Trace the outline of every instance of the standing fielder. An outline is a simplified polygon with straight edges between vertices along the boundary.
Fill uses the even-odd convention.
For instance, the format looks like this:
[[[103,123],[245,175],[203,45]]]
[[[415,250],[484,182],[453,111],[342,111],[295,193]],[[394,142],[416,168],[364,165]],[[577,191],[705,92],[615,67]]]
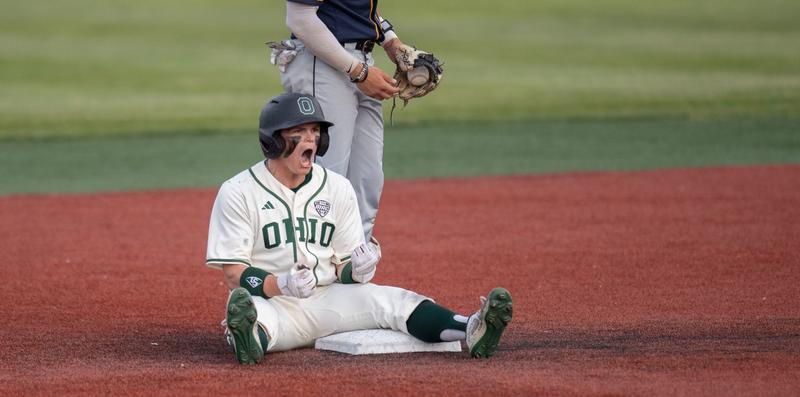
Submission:
[[[228,339],[240,363],[253,364],[260,362],[267,351],[283,351],[312,345],[316,339],[335,333],[366,329],[391,329],[404,332],[426,342],[466,340],[472,357],[487,357],[492,355],[505,328],[512,318],[511,295],[503,288],[493,289],[475,314],[467,318],[436,304],[429,298],[404,289],[370,283],[380,258],[374,245],[366,243],[353,189],[345,178],[313,162],[316,156],[325,154],[329,148],[329,127],[333,124],[325,119],[319,104],[313,96],[289,93],[278,96],[265,105],[260,115],[259,138],[266,161],[261,161],[225,182],[220,189],[211,212],[206,265],[223,271],[225,283],[232,291],[228,297],[226,318]]]
[[[305,93],[316,97],[333,123],[330,147],[327,157],[318,159],[319,164],[348,178],[354,187],[366,240],[370,241],[384,183],[383,164],[383,147],[384,137],[381,101],[399,94],[403,100],[424,95],[436,87],[442,71],[438,61],[433,56],[403,44],[396,35],[391,24],[378,15],[377,0],[287,0],[286,5],[286,23],[292,34],[292,40],[269,43],[272,50],[271,61],[279,67],[283,87],[288,92]],[[374,64],[372,50],[376,43],[382,46],[390,59],[399,66],[394,79]],[[414,68],[416,59],[424,54],[430,57],[419,61],[425,64],[425,82],[413,86],[409,84],[405,73]]]

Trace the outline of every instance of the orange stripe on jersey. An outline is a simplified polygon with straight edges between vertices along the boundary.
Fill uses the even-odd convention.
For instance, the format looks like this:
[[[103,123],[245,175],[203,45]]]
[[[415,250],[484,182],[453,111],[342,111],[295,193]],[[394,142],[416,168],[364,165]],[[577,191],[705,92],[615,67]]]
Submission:
[[[376,41],[380,39],[380,36],[379,25],[376,20],[377,18],[376,19],[377,12],[374,12],[374,1],[377,1],[375,0],[370,0],[370,7],[369,18],[373,24],[374,25],[376,34],[375,39]]]

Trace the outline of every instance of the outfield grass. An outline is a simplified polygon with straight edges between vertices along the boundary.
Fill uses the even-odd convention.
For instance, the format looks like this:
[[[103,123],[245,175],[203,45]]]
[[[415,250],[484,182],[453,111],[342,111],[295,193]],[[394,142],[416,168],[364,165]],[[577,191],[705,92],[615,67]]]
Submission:
[[[454,2],[382,1],[381,12],[392,20],[403,40],[430,50],[445,61],[446,74],[439,91],[394,111],[395,126],[387,128],[386,173],[391,178],[477,175],[603,169],[631,169],[732,164],[800,162],[800,49],[800,2],[792,0],[724,0],[653,2],[626,0],[515,0],[497,4],[475,0]],[[0,0],[0,193],[115,190],[215,185],[259,157],[251,138],[261,104],[280,91],[278,73],[268,62],[264,41],[286,37],[283,2],[187,0],[16,2]],[[379,64],[388,70],[388,61],[380,54]]]
[[[652,2],[629,0],[513,0],[498,4],[476,0],[457,2],[410,1],[381,3],[382,12],[394,22],[402,39],[432,51],[445,61],[446,75],[439,92],[413,103],[395,119],[398,124],[441,121],[636,118],[643,117],[713,119],[792,116],[800,111],[800,2],[789,0],[723,0]],[[266,62],[265,40],[286,37],[283,2],[187,0],[157,1],[68,0],[55,2],[0,1],[0,139],[67,136],[215,132],[249,129],[263,101],[280,91],[277,70]],[[389,65],[381,54],[381,66]]]
[[[388,128],[386,134],[385,170],[388,178],[441,177],[602,170],[634,170],[676,167],[774,163],[800,163],[800,121],[709,121],[645,120],[633,121],[604,120],[600,121],[545,121],[531,122],[438,124]],[[0,146],[0,169],[4,170],[0,194],[27,192],[73,192],[214,186],[261,159],[255,132],[237,132],[228,134],[180,134],[143,139],[138,137],[93,137],[65,140],[6,142]]]

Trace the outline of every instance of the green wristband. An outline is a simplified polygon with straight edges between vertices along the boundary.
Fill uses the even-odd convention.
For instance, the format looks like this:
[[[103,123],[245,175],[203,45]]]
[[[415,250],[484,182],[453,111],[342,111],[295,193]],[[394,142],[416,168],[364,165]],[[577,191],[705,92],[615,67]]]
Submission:
[[[264,292],[263,288],[265,280],[270,273],[258,267],[251,266],[244,270],[240,278],[240,286],[248,290],[252,296],[259,296],[267,299],[269,298]]]
[[[352,264],[348,262],[343,268],[340,275],[340,279],[341,283],[345,284],[349,284],[358,283],[352,279]]]

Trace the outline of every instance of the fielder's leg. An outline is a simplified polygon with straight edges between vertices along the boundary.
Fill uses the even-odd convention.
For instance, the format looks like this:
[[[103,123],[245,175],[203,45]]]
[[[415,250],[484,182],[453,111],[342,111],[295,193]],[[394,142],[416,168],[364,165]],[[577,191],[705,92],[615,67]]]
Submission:
[[[352,146],[349,169],[347,176],[354,188],[365,234],[365,241],[370,241],[379,206],[380,199],[384,183],[383,160],[384,135],[381,103],[377,100],[360,93],[359,110],[355,123],[355,134]]]
[[[330,81],[326,79],[336,79],[340,76],[325,76],[321,71],[317,69],[316,97],[319,101],[326,119],[335,124],[329,129],[330,145],[325,155],[316,158],[316,162],[326,168],[347,177],[350,168],[351,158],[353,150],[353,143],[357,113],[356,95],[346,87],[337,87],[344,83],[343,81]],[[337,72],[341,76],[345,76],[343,73]]]

